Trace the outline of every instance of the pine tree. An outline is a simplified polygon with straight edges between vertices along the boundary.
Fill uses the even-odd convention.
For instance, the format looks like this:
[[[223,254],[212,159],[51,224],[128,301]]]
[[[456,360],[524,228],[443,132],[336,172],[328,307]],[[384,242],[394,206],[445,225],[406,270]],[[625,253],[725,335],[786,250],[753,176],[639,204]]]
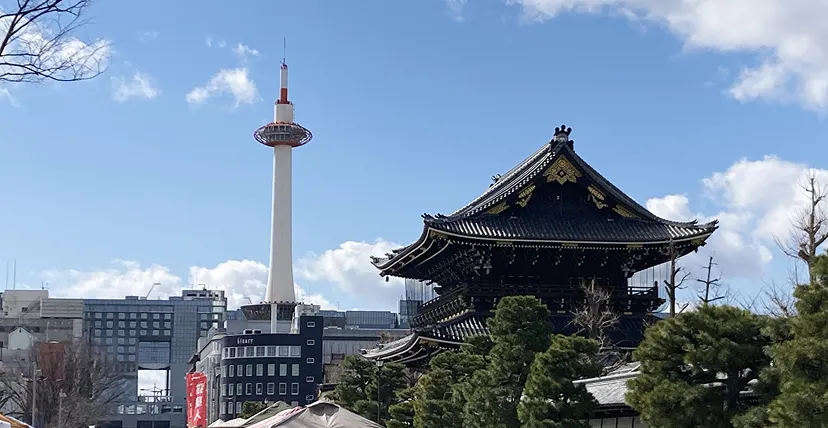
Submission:
[[[726,306],[711,306],[707,305],[694,312],[684,313],[656,324],[647,330],[644,340],[634,354],[634,358],[641,362],[641,374],[629,382],[626,400],[652,428],[732,428],[755,407],[740,394],[758,378],[760,372],[769,365],[769,357],[765,351],[771,340],[762,332],[765,321],[759,316],[742,309]]]
[[[518,415],[523,428],[590,428],[588,420],[597,406],[595,399],[586,389],[583,384],[573,384],[574,380],[599,376],[604,368],[595,361],[600,348],[597,341],[574,336],[555,335],[552,339],[552,343],[546,351],[537,355],[531,369],[518,410]]]
[[[389,419],[386,423],[387,428],[403,428],[414,427],[414,417],[413,396],[416,386],[414,387],[406,388],[397,394],[398,403],[392,405],[388,407]]]
[[[464,428],[463,409],[465,403],[461,394],[457,393],[458,385],[466,380],[477,371],[485,367],[485,357],[476,353],[478,349],[474,347],[466,347],[463,351],[444,352],[436,356],[430,361],[428,372],[419,379],[415,388],[413,406],[415,412],[414,425],[418,428]]]
[[[460,390],[465,401],[463,416],[465,428],[518,428],[520,424],[517,417],[517,406],[532,364],[537,353],[546,351],[550,344],[552,331],[549,309],[538,299],[531,296],[512,296],[501,299],[496,308],[495,315],[487,322],[493,344],[488,354],[486,367],[475,372],[467,381],[460,385]]]
[[[342,364],[343,374],[331,398],[340,405],[364,417],[381,423],[389,418],[389,407],[400,402],[399,394],[408,387],[408,381],[404,366],[400,364],[385,364],[381,368],[377,368],[374,362],[367,360],[360,356],[354,355],[346,357]]]
[[[791,339],[775,346],[773,352],[774,365],[778,367],[779,383],[779,395],[769,406],[767,415],[770,426],[780,428],[811,428],[828,426],[828,256],[820,255],[810,261],[809,268],[811,275],[811,283],[798,286],[794,294],[797,300],[796,304],[798,316],[789,319]]]

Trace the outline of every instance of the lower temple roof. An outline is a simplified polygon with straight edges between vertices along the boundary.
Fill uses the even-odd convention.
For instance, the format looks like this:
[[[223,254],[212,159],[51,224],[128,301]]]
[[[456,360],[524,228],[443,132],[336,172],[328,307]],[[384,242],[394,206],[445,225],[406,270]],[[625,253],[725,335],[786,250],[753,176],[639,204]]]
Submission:
[[[494,216],[484,216],[446,220],[430,220],[426,223],[434,229],[456,235],[507,240],[524,238],[531,235],[534,240],[576,242],[633,242],[637,243],[658,242],[665,242],[675,239],[684,239],[711,234],[712,230],[709,225],[689,226],[677,226],[672,224],[625,218],[609,220],[604,218],[581,219],[577,218],[546,218],[538,216],[526,217],[516,216],[506,221]]]

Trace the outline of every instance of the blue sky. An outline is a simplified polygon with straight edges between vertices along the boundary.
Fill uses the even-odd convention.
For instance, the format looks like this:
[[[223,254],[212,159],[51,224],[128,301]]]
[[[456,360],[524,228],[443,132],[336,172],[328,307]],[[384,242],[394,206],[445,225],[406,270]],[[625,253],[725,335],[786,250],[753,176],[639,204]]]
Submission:
[[[781,84],[746,87],[743,72],[792,61],[777,45],[732,37],[716,45],[700,25],[677,25],[671,14],[645,0],[619,2],[630,9],[596,9],[602,0],[571,0],[576,9],[560,11],[566,0],[478,1],[243,2],[236,5],[182,0],[165,4],[162,14],[150,1],[97,2],[90,11],[95,21],[80,34],[87,40],[101,38],[112,42],[111,66],[105,74],[89,82],[5,87],[11,97],[0,98],[0,261],[18,260],[18,284],[36,285],[47,279],[57,294],[100,294],[146,290],[158,274],[187,284],[190,266],[203,267],[209,283],[210,271],[228,260],[267,260],[272,159],[267,149],[253,141],[252,130],[270,120],[285,36],[296,120],[314,132],[314,141],[294,152],[294,254],[303,267],[295,280],[307,292],[341,307],[393,308],[391,295],[403,292],[379,282],[363,253],[395,243],[407,244],[421,233],[421,213],[451,212],[484,190],[493,174],[504,172],[549,139],[561,121],[572,127],[577,153],[640,203],[670,195],[684,195],[660,206],[706,217],[722,213],[740,219],[733,236],[722,237],[720,253],[742,238],[744,254],[726,261],[748,267],[722,266],[731,282],[750,294],[769,278],[785,279],[785,264],[778,253],[770,263],[759,262],[762,247],[774,252],[762,219],[795,197],[790,182],[804,166],[824,167],[826,126],[818,96],[797,95],[797,85],[813,85],[821,65],[813,62],[783,70],[789,77]],[[257,90],[238,103],[231,94],[219,94],[194,105],[185,96],[223,70],[242,70]],[[121,79],[129,83],[137,71],[155,90],[154,97],[114,98]],[[251,274],[240,267],[209,286],[238,286],[233,281],[261,281],[261,271]],[[776,23],[776,33],[796,37],[790,28]],[[238,55],[239,43],[259,54]],[[777,198],[773,189],[789,189]]]

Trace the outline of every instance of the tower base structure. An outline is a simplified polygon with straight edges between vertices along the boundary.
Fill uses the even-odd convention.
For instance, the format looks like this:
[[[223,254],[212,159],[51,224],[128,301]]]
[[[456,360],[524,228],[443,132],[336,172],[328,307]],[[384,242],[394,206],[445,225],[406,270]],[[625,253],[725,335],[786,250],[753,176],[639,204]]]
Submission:
[[[257,321],[261,322],[266,321],[270,321],[270,333],[278,333],[285,334],[292,333],[294,329],[297,303],[293,302],[265,302],[261,303],[241,306],[242,313],[248,321]]]

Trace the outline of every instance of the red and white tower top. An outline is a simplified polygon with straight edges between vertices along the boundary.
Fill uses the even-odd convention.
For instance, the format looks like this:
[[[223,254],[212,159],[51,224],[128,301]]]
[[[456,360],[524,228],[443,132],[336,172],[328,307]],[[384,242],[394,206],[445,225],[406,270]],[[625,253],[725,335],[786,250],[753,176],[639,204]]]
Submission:
[[[259,142],[270,147],[285,145],[292,147],[298,147],[304,145],[312,139],[312,134],[309,130],[294,122],[294,104],[288,100],[288,66],[283,59],[280,69],[280,95],[274,106],[274,121],[259,128],[254,133],[254,138]]]

